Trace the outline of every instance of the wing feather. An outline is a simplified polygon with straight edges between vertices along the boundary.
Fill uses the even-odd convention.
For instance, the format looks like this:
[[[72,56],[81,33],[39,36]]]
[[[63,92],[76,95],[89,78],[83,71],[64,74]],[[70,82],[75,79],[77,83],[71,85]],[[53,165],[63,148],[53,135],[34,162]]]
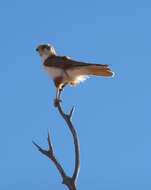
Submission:
[[[113,76],[114,73],[111,70],[108,66],[97,65],[91,64],[92,65],[84,66],[80,66],[69,68],[67,71],[69,75],[76,76],[81,75],[79,76],[83,75],[81,76],[85,75],[89,75],[100,76],[109,77]]]
[[[52,56],[54,57],[49,57],[44,63],[45,66],[50,67],[59,68],[64,70],[72,77],[83,76],[87,75],[104,76],[106,77],[113,76],[114,73],[111,70],[107,64],[94,64],[82,62],[76,61],[69,58],[65,56]]]

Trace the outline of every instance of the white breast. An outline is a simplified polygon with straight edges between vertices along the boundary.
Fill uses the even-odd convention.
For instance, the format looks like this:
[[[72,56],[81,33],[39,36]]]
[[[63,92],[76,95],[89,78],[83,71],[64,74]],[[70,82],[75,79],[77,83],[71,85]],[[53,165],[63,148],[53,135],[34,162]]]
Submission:
[[[55,78],[63,75],[63,70],[59,68],[53,67],[48,67],[44,66],[44,68],[53,79]]]
[[[62,68],[50,67],[44,66],[44,68],[53,79],[54,79],[61,76],[62,78],[63,76],[63,80],[65,83],[68,82],[72,85],[75,85],[80,83],[81,82],[85,81],[88,77],[88,76],[84,74],[84,75],[79,72],[79,70],[68,70],[65,74],[64,70],[60,69]]]

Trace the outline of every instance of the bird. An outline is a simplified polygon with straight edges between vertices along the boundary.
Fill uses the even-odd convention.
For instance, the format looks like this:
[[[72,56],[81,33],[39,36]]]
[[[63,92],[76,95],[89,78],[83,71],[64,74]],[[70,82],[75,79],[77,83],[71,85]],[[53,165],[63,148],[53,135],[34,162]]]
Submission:
[[[53,45],[49,44],[41,44],[37,46],[36,50],[40,56],[43,64],[44,69],[46,70],[51,77],[54,82],[56,89],[56,96],[54,105],[57,106],[58,103],[61,102],[60,96],[62,91],[66,85],[75,86],[84,81],[91,76],[114,77],[114,73],[109,67],[109,65],[105,64],[95,64],[78,61],[74,60],[67,56],[63,56],[57,55],[56,51]]]

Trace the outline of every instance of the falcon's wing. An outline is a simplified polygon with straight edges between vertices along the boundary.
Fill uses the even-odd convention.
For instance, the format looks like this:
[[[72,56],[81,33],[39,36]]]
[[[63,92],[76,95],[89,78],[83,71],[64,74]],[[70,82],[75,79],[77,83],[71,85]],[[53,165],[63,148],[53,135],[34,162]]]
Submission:
[[[113,74],[113,73],[110,68],[109,68],[107,64],[93,64],[82,62],[77,61],[73,60],[68,57],[64,56],[55,56],[55,57],[48,59],[45,63],[46,66],[52,67],[56,67],[61,68],[74,75],[88,75],[105,76],[112,76]]]
[[[90,64],[91,65],[80,66],[74,67],[67,70],[68,73],[70,73],[70,75],[76,76],[91,75],[99,76],[110,77],[114,75],[114,74],[109,67],[100,65]]]

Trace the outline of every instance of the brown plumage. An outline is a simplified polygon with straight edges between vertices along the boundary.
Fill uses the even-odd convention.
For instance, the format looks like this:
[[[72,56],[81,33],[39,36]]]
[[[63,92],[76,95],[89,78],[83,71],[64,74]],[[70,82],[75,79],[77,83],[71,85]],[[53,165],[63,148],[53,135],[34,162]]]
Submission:
[[[74,70],[78,70],[78,69],[83,73],[87,75],[102,76],[106,77],[110,77],[114,74],[113,73],[108,67],[109,66],[95,65],[90,65],[88,66],[78,67]]]
[[[50,56],[52,57],[48,57],[44,62],[44,65],[47,67],[54,67],[66,70],[66,71],[70,70],[74,70],[78,72],[79,70],[79,74],[85,75],[89,75],[102,76],[108,77],[113,75],[113,73],[107,64],[93,64],[87,63],[76,61],[64,56]]]
[[[36,50],[38,51],[43,60],[43,63],[44,67],[48,72],[53,79],[57,89],[57,94],[58,96],[58,91],[62,89],[65,85],[69,84],[71,85],[75,85],[83,81],[89,76],[98,76],[109,77],[113,76],[114,73],[111,70],[107,64],[94,64],[77,61],[73,60],[66,56],[57,56],[55,49],[50,45],[44,44],[39,46],[38,46]]]

